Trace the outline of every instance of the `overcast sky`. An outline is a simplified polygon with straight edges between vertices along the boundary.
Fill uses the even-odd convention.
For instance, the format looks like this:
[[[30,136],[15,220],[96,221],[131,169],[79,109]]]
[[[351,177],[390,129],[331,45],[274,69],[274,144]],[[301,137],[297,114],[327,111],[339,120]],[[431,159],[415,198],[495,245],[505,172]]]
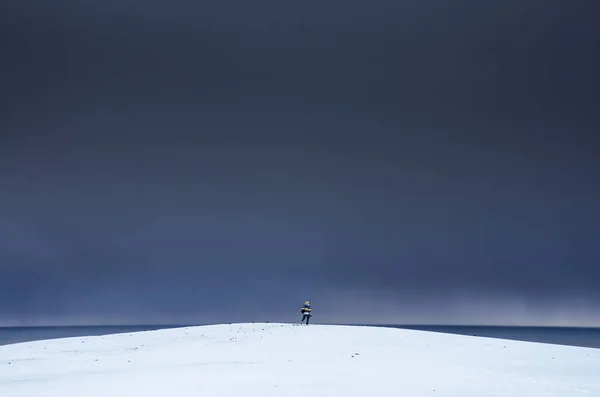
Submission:
[[[198,1],[114,0],[3,0],[0,13],[0,325],[63,324],[190,323],[245,321],[299,321],[299,304],[311,298],[317,322],[432,324],[600,325],[600,137],[598,1],[527,0],[455,1],[436,0],[312,1],[221,1],[208,5]]]

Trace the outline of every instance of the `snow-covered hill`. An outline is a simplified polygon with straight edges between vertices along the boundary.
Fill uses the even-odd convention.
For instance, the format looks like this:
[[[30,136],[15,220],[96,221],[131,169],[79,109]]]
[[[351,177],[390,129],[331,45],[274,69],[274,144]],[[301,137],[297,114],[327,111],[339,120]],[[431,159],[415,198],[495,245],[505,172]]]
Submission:
[[[162,396],[185,397],[265,397],[374,396],[431,397],[533,397],[600,396],[600,350],[443,334],[420,331],[367,327],[273,324],[235,324],[184,328],[102,336],[71,338],[0,346],[0,397],[36,397],[49,396],[72,397],[149,397]]]

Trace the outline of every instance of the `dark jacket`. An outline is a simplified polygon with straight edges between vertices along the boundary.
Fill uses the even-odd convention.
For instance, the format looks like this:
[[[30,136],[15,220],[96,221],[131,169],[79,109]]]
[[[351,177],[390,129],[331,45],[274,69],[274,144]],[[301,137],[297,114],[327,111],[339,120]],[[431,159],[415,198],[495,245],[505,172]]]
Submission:
[[[301,313],[304,315],[311,316],[311,309],[310,305],[304,304],[301,309]]]

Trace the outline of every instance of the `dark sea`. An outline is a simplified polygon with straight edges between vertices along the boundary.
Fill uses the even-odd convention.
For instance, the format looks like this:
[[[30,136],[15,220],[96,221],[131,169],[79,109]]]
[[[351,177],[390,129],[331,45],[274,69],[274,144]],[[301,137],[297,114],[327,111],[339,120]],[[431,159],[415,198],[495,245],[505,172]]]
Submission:
[[[454,334],[475,336],[542,343],[596,348],[600,348],[600,328],[551,327],[526,327],[504,326],[391,326],[396,328],[413,329]]]
[[[106,335],[110,334],[125,333],[182,327],[186,325],[175,325],[171,326],[165,325],[140,325],[138,326],[72,326],[28,327],[0,327],[0,345],[51,339],[86,336]]]
[[[535,327],[509,327],[487,326],[418,326],[386,325],[384,327],[421,330],[445,333],[486,337],[534,342],[597,348],[600,348],[600,328]],[[71,337],[102,335],[183,327],[187,325],[142,325],[138,326],[85,326],[63,327],[0,327],[0,345],[41,340]]]

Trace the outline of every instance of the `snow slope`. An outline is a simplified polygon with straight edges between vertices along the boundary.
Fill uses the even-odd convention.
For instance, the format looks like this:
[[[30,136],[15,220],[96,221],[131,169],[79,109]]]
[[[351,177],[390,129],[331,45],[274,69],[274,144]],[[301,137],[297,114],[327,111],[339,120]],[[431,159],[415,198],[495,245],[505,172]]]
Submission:
[[[512,341],[388,328],[275,324],[235,324],[184,328],[102,336],[70,338],[0,346],[0,397],[94,397],[217,396],[221,397],[322,396],[486,397],[529,397],[600,396],[600,350]]]

